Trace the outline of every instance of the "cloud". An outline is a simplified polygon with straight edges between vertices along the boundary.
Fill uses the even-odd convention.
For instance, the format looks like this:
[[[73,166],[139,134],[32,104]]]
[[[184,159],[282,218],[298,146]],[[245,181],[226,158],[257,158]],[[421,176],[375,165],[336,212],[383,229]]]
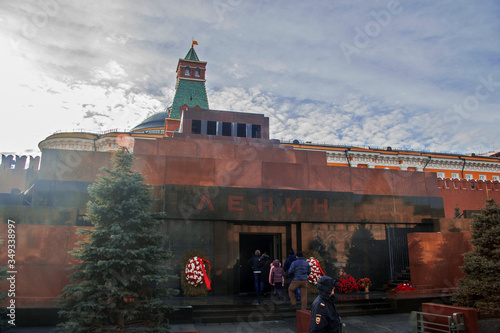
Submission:
[[[395,109],[384,105],[381,101],[366,100],[359,96],[350,95],[345,104],[338,105],[315,101],[303,101],[292,99],[279,99],[262,91],[259,86],[249,90],[241,88],[229,88],[218,91],[209,91],[211,107],[220,110],[234,110],[243,112],[260,113],[270,117],[271,137],[276,139],[309,141],[313,142],[338,145],[359,145],[375,147],[389,147],[405,149],[460,152],[460,151],[479,152],[485,144],[478,145],[477,142],[471,142],[470,138],[480,134],[481,130],[465,133],[463,131],[447,132],[442,128],[442,123],[435,121],[434,113],[421,110],[415,110],[401,106]],[[483,130],[489,127],[489,133],[493,135],[493,126],[485,126]]]
[[[175,1],[120,2],[59,0],[28,1],[4,1],[0,3],[0,72],[0,89],[7,92],[2,105],[11,115],[1,123],[7,128],[0,138],[0,151],[19,151],[36,150],[36,144],[53,131],[80,128],[97,131],[119,128],[131,128],[153,113],[162,111],[174,98],[176,61],[187,53],[193,36],[200,44],[195,49],[201,60],[207,61],[207,85],[210,108],[262,113],[270,118],[271,133],[274,138],[316,141],[334,144],[352,144],[466,152],[486,151],[500,146],[500,138],[494,126],[500,104],[500,72],[499,5],[493,2],[443,1],[438,2],[384,1],[317,1],[314,6],[297,0],[284,3],[234,0],[181,2]],[[477,86],[491,75],[494,83],[488,97],[480,100],[477,107],[456,109],[476,96]],[[342,42],[358,49],[348,60],[340,48]],[[359,32],[365,35],[366,45],[359,45]],[[30,135],[19,136],[20,129]]]
[[[99,82],[104,80],[109,81],[113,81],[117,83],[117,84],[125,80],[128,76],[121,65],[120,65],[115,61],[113,60],[109,62],[102,68],[95,69],[93,72],[93,76],[95,81]]]

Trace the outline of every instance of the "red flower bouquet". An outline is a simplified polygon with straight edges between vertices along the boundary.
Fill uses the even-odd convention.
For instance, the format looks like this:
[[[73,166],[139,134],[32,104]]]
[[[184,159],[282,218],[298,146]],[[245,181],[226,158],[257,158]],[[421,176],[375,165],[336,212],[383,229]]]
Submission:
[[[358,280],[358,282],[360,289],[364,289],[371,286],[372,284],[370,279],[366,277]]]
[[[398,291],[404,291],[417,290],[409,284],[407,283],[403,283],[401,284],[400,284],[393,290]]]
[[[346,273],[345,273],[340,276],[338,280],[338,284],[336,289],[341,293],[350,293],[354,291],[359,291],[359,289],[358,282],[350,275]]]

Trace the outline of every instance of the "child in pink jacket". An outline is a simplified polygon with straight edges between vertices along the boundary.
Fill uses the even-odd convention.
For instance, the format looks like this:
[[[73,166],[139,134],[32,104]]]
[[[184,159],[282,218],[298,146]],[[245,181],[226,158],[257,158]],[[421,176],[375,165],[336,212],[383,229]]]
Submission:
[[[280,263],[278,259],[275,259],[272,264],[272,265],[269,277],[269,283],[274,287],[273,292],[275,295],[279,295],[280,297],[284,297],[283,289],[284,283],[284,269],[282,268]]]

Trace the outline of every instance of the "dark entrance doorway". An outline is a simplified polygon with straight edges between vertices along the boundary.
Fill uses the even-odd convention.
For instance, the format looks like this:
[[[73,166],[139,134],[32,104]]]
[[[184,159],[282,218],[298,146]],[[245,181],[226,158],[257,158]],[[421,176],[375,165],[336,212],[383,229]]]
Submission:
[[[398,228],[387,226],[386,231],[386,236],[388,245],[389,253],[390,279],[394,278],[404,270],[409,270],[409,259],[407,233],[424,232],[433,232],[433,224],[421,224],[415,226],[412,228]]]
[[[279,258],[281,262],[282,255],[281,250],[281,234],[257,234],[254,233],[250,234],[239,234],[240,254],[240,293],[245,293],[254,292],[253,273],[251,267],[248,263],[249,260],[257,249],[262,253],[266,252],[270,257],[272,259]]]

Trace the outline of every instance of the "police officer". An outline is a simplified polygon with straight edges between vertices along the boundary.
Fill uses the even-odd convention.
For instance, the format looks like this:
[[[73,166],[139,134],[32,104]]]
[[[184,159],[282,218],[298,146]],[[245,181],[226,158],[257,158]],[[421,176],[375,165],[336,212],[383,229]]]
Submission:
[[[336,309],[334,302],[335,296],[334,296],[336,284],[336,280],[328,276],[324,276],[319,279],[317,284],[318,296],[313,303],[311,309],[311,318],[309,332],[327,332],[336,333],[340,332],[341,323],[339,314]]]

